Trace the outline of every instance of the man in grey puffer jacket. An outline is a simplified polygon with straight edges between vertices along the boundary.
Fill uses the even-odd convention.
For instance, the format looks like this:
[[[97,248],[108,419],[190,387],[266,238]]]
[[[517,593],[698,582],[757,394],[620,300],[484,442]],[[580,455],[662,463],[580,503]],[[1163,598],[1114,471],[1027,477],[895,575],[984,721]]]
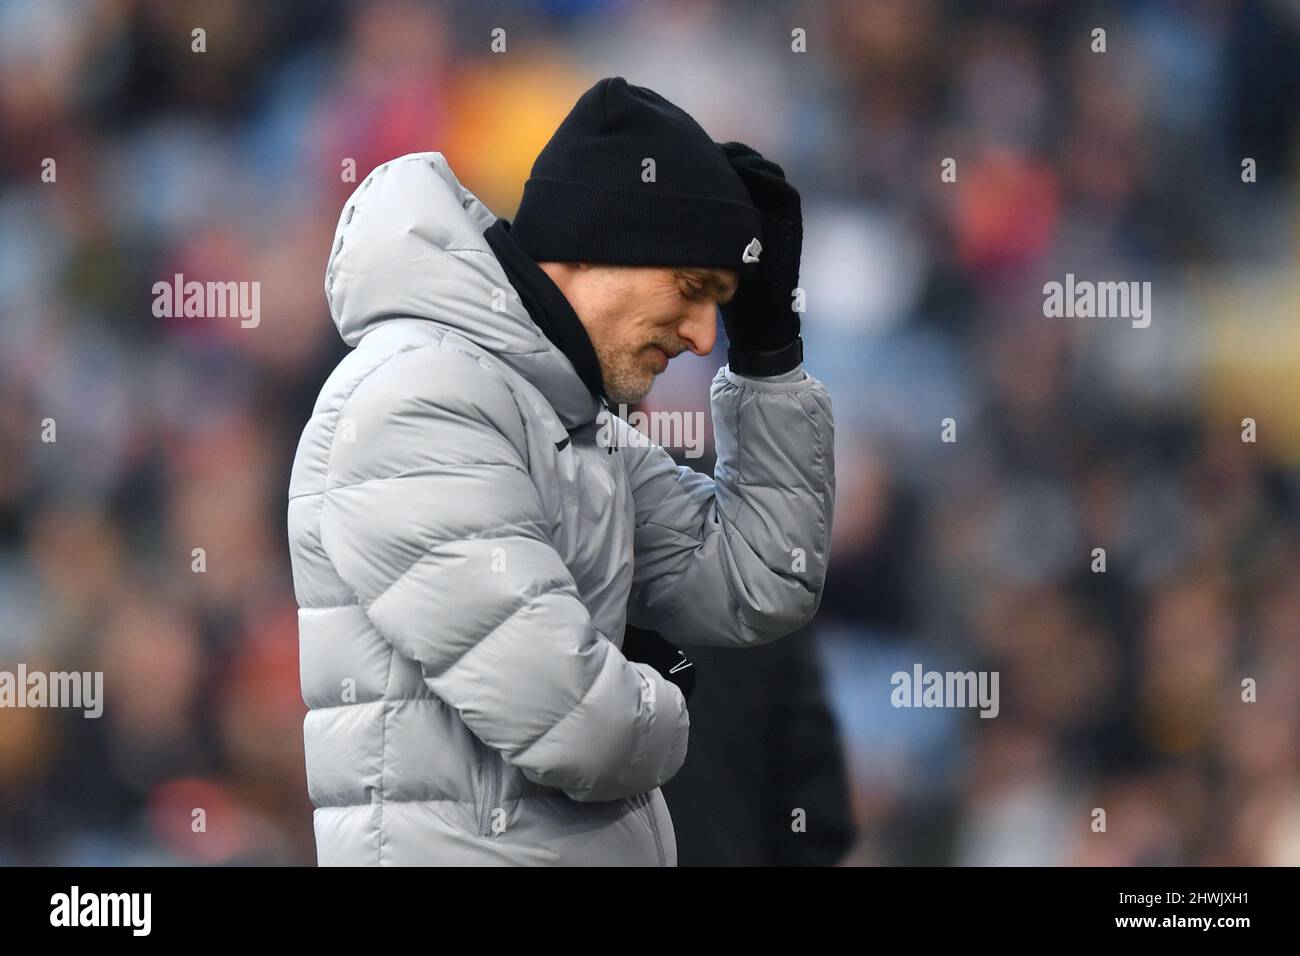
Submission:
[[[678,678],[622,653],[625,630],[637,625],[686,643],[745,647],[781,638],[810,620],[822,597],[834,493],[831,405],[823,385],[803,371],[796,300],[801,222],[797,195],[777,166],[741,144],[717,144],[686,114],[656,94],[611,77],[585,93],[535,162],[514,226],[495,216],[458,182],[441,153],[413,154],[382,164],[361,183],[342,211],[325,275],[328,306],[350,351],[326,381],[300,440],[289,489],[288,525],[299,620],[307,780],[321,865],[516,864],[676,865],[673,828],[660,789],[686,757],[689,718]],[[607,401],[637,402],[674,354],[712,350],[721,305],[730,359],[710,388],[718,459],[714,479],[677,466],[661,447],[634,440]]]

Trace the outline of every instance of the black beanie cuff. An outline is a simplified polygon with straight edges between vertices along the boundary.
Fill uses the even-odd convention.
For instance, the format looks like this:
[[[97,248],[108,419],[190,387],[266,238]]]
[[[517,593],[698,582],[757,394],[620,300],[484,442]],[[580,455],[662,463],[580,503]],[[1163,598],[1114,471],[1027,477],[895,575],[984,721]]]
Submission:
[[[524,197],[511,229],[512,238],[536,261],[581,262],[646,266],[742,268],[744,251],[751,240],[761,235],[762,216],[751,204],[728,199],[657,190],[651,185],[634,188],[577,182],[534,176],[525,182]]]

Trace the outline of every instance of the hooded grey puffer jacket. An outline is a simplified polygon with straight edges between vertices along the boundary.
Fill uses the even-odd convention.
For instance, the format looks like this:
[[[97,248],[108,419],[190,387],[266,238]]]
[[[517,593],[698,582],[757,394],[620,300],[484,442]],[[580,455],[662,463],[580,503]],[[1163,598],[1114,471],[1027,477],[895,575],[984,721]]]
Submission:
[[[389,161],[366,178],[343,208],[327,268],[325,293],[345,343],[355,347],[328,377],[300,440],[289,488],[288,526],[299,623],[307,780],[320,865],[487,864],[676,865],[674,831],[659,787],[677,772],[687,752],[688,716],[681,691],[646,664],[627,661],[619,649],[628,621],[684,643],[746,646],[781,638],[811,618],[821,599],[834,494],[831,406],[825,388],[809,375],[796,382],[747,380],[721,368],[710,389],[717,448],[716,480],[677,466],[660,446],[629,443],[624,421],[603,411],[562,353],[535,326],[481,233],[496,217],[458,182],[440,153],[420,153]],[[613,428],[617,452],[597,436]]]

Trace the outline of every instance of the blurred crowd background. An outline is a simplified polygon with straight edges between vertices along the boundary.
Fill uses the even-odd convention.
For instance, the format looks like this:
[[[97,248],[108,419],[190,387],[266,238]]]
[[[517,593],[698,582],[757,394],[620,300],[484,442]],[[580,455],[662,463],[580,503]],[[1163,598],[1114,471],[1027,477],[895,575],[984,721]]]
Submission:
[[[98,721],[69,710],[0,710],[0,864],[315,863],[302,745],[296,614],[284,527],[289,463],[320,384],[345,350],[327,314],[322,277],[352,158],[358,175],[399,154],[433,148],[498,215],[512,217],[533,157],[581,91],[606,74],[654,88],[693,114],[717,140],[742,139],[779,161],[805,197],[806,367],[829,385],[837,418],[838,491],[831,576],[813,632],[851,775],[859,842],[845,862],[871,864],[1300,864],[1300,8],[1281,0],[1122,2],[847,0],[803,3],[550,0],[517,3],[0,0],[0,669],[104,671],[106,708]],[[917,663],[934,670],[997,669],[1001,712],[894,709],[889,675]],[[261,320],[154,318],[151,286],[173,276],[261,282]],[[1044,318],[1042,285],[1077,278],[1152,282],[1153,320]],[[722,347],[706,360],[684,355],[655,387],[651,407],[703,410]],[[1107,834],[1092,833],[1093,807],[1107,810]],[[192,832],[192,807],[206,809],[206,833]],[[191,52],[193,28],[206,29],[206,53]],[[505,28],[506,52],[491,52],[493,28]],[[1243,679],[1257,681],[1257,702],[1242,702]],[[956,182],[941,181],[943,159],[956,159]],[[805,29],[807,52],[791,51],[793,29]],[[957,441],[940,441],[943,419],[954,419]],[[1092,52],[1094,28],[1106,30],[1106,53]],[[56,159],[56,181],[41,181],[44,159]]]

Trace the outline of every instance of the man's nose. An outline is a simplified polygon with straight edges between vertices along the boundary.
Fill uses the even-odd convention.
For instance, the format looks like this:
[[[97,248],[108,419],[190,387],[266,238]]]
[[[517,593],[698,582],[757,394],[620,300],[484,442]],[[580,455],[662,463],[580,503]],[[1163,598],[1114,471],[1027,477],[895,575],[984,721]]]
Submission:
[[[677,330],[678,336],[686,342],[689,350],[698,355],[708,355],[713,349],[717,336],[718,314],[716,305],[711,302],[702,302],[691,306]]]

